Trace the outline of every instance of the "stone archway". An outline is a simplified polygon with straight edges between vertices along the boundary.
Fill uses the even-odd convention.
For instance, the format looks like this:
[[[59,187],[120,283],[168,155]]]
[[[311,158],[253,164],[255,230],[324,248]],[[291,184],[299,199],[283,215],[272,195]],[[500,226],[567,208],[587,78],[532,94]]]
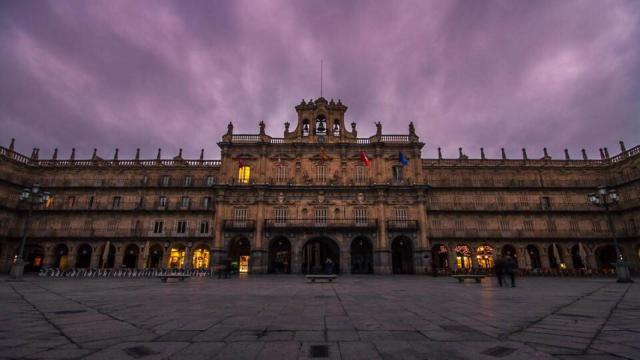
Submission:
[[[526,254],[525,255],[525,264],[531,268],[533,270],[542,268],[541,262],[540,253],[537,247],[537,246],[530,244],[525,249]]]
[[[326,273],[325,264],[329,258],[333,264],[333,273],[340,273],[340,249],[337,243],[329,237],[316,237],[307,241],[302,248],[302,273],[309,274]]]
[[[249,264],[251,252],[251,245],[249,240],[245,237],[236,237],[229,242],[228,247],[228,256],[232,272],[238,272],[245,273],[249,272]]]
[[[149,253],[147,263],[147,267],[150,268],[159,268],[163,267],[162,261],[163,255],[163,248],[162,246],[158,244],[153,244],[149,249]]]
[[[113,268],[115,265],[116,250],[115,246],[108,241],[105,244],[102,249],[101,255],[99,259],[99,268]]]
[[[181,244],[173,244],[169,251],[169,258],[168,267],[175,269],[184,269],[185,267],[186,253],[186,249],[185,245]]]
[[[571,247],[571,257],[574,270],[575,269],[586,269],[586,251],[583,245],[582,254],[581,253],[580,244],[577,244]]]
[[[54,261],[52,265],[54,268],[65,269],[69,266],[68,262],[69,248],[64,244],[60,244],[58,245],[57,245],[54,251]]]
[[[76,262],[76,268],[88,268],[91,266],[92,248],[89,244],[83,244],[78,247],[77,251]]]
[[[616,261],[616,253],[614,245],[604,245],[597,248],[595,252],[596,257],[598,266],[599,269],[603,269],[608,270],[614,269],[614,265],[613,265]]]
[[[563,256],[561,247],[554,243],[555,244],[551,244],[548,248],[548,255],[550,268],[555,269],[559,269],[562,267],[563,261]]]
[[[291,242],[285,236],[278,236],[271,240],[269,248],[269,255],[268,272],[272,274],[289,274],[291,271],[291,257],[292,251]]]
[[[394,274],[413,274],[414,272],[413,248],[412,244],[411,239],[405,236],[399,236],[394,239],[392,243],[391,249],[392,255],[392,270]]]
[[[192,252],[192,268],[197,270],[204,269],[208,269],[210,265],[210,250],[208,246],[204,245],[198,245]]]
[[[128,245],[123,256],[123,265],[127,268],[137,268],[137,264],[140,251],[139,247],[138,246],[134,244],[129,244],[131,245]]]
[[[351,274],[373,274],[373,248],[372,243],[366,236],[358,236],[351,243]]]
[[[44,257],[45,252],[43,247],[38,245],[32,244],[27,244],[24,249],[23,258],[25,262],[24,272],[38,272],[42,268]]]

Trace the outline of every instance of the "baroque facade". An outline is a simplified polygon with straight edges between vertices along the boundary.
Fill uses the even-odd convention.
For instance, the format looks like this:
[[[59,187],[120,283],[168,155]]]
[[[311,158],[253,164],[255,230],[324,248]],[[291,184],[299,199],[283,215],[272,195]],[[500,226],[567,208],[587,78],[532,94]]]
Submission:
[[[328,257],[333,260],[339,273],[424,273],[433,271],[464,271],[491,267],[496,255],[514,255],[522,271],[589,270],[609,269],[616,256],[605,212],[591,205],[586,196],[602,184],[616,189],[622,198],[620,204],[612,209],[613,223],[624,257],[636,271],[640,266],[640,167],[640,146],[627,150],[621,142],[621,153],[611,157],[604,148],[598,159],[588,159],[583,149],[581,159],[571,159],[566,149],[564,159],[553,159],[546,154],[540,159],[529,159],[525,150],[518,159],[509,159],[504,152],[501,159],[470,158],[460,150],[458,159],[422,159],[423,144],[410,123],[407,135],[385,135],[379,122],[375,136],[358,138],[355,122],[345,126],[346,105],[321,98],[296,105],[297,121],[295,128],[286,123],[283,138],[267,136],[262,122],[258,134],[235,134],[232,123],[220,142],[221,160],[183,159],[181,152],[171,159],[163,159],[159,149],[156,159],[142,160],[137,153],[134,159],[120,160],[117,153],[109,160],[94,154],[91,159],[59,158],[56,150],[51,159],[41,159],[37,148],[29,157],[14,151],[13,141],[9,148],[0,147],[0,270],[7,272],[17,253],[29,211],[18,200],[22,188],[37,183],[52,194],[50,202],[30,211],[25,258],[29,272],[45,267],[74,268],[212,268],[229,260],[244,273],[318,273]]]

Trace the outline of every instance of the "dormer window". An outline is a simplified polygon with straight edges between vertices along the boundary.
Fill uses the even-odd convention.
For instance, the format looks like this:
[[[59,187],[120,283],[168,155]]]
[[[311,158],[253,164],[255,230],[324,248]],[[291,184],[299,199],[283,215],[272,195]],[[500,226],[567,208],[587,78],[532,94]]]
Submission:
[[[309,127],[309,123],[308,119],[304,119],[303,121],[302,132],[302,136],[309,136],[310,131]]]
[[[334,136],[340,136],[340,127],[339,120],[335,118],[332,130]]]

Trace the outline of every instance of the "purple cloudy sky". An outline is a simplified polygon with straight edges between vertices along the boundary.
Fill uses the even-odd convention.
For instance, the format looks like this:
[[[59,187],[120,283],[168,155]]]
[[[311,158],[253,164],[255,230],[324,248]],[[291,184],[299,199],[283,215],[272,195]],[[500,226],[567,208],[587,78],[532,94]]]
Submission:
[[[382,121],[384,133],[406,133],[409,121],[415,121],[418,133],[426,144],[423,157],[436,157],[436,147],[442,147],[445,157],[456,157],[459,145],[472,157],[478,157],[481,145],[492,158],[505,146],[510,157],[521,157],[520,149],[526,146],[530,158],[541,158],[544,145],[557,158],[567,146],[575,159],[583,146],[593,158],[599,147],[608,146],[612,154],[618,152],[617,140],[624,140],[629,148],[640,143],[640,1],[378,1],[4,1],[0,3],[0,141],[7,147],[11,137],[17,137],[17,150],[28,153],[32,147],[41,147],[41,157],[49,158],[55,146],[65,159],[75,146],[80,157],[88,157],[96,146],[100,155],[109,159],[118,146],[121,158],[131,157],[139,146],[144,158],[153,158],[159,146],[165,157],[173,156],[181,146],[185,157],[196,158],[203,147],[207,158],[219,158],[217,144],[229,121],[234,121],[236,133],[256,133],[260,119],[267,123],[267,134],[282,136],[284,121],[295,123],[294,106],[304,99],[319,97],[319,59],[324,58],[324,97],[340,99],[348,106],[347,121],[357,121],[360,136],[369,136],[374,130],[374,121]]]

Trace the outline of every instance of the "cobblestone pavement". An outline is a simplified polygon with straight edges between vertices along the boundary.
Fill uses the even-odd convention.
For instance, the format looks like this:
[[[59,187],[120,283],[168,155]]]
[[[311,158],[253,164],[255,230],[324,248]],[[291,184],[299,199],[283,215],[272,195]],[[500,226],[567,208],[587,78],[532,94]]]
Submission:
[[[19,283],[0,278],[0,357],[36,359],[62,358],[113,359],[285,359],[292,358],[369,359],[640,359],[640,284],[616,284],[613,279],[521,278],[517,288],[497,288],[494,279],[486,279],[480,284],[470,283],[460,284],[451,278],[418,276],[343,276],[335,283],[308,283],[302,276],[252,276],[225,280],[196,278],[182,282],[161,283],[158,279],[59,279],[31,277]]]

